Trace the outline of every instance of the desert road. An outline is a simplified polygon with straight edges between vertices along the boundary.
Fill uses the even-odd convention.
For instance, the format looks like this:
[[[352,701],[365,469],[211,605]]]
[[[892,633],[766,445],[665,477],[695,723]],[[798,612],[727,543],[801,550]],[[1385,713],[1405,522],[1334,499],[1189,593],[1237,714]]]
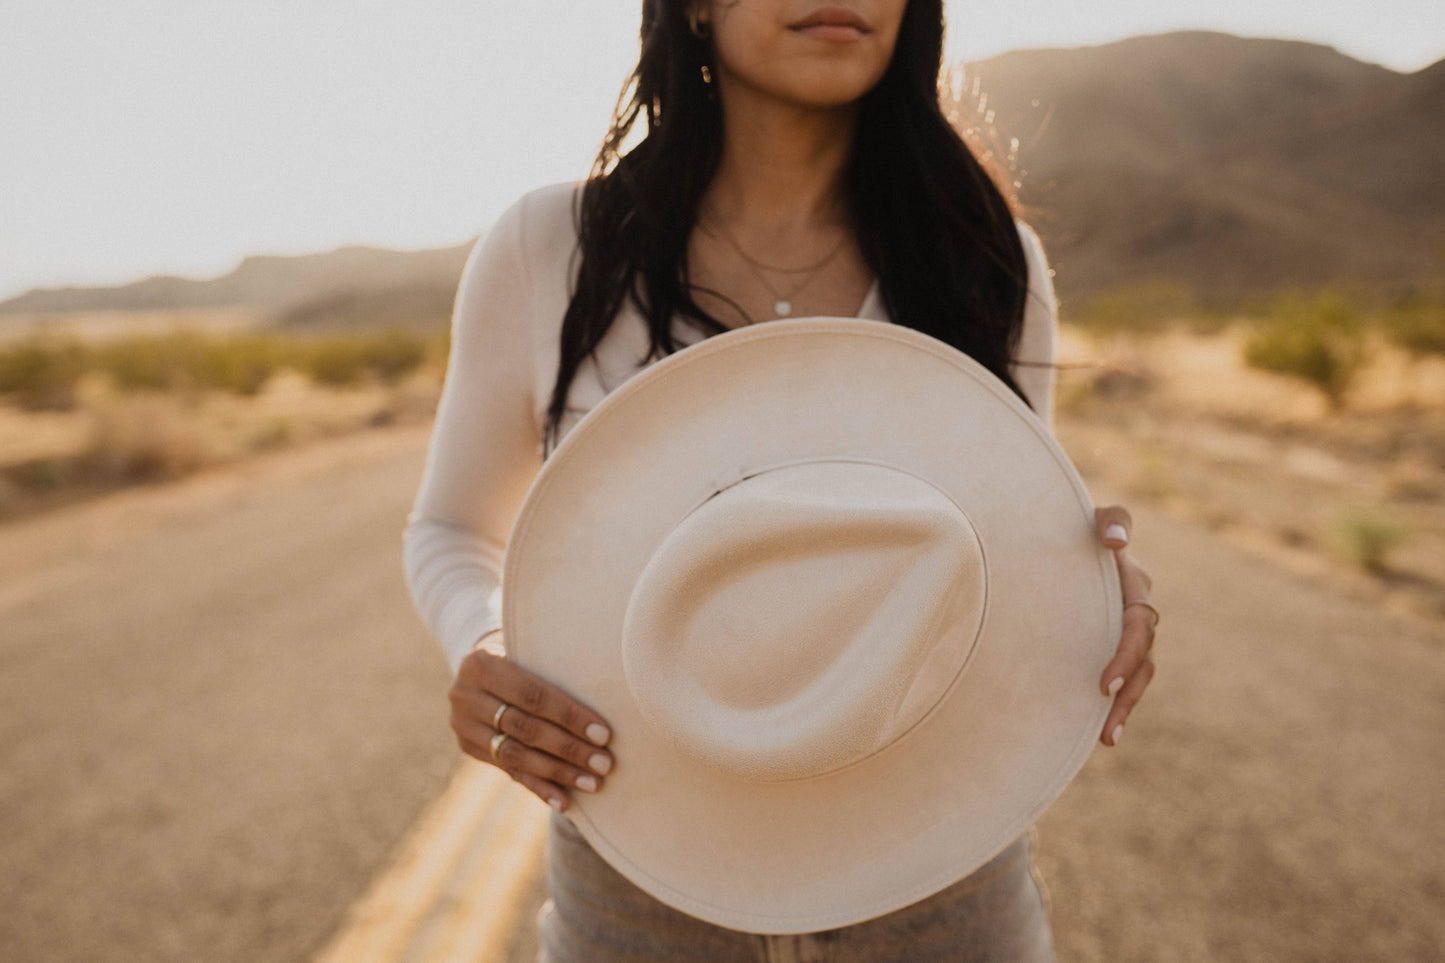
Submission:
[[[448,786],[459,756],[447,724],[446,666],[406,598],[399,535],[422,469],[426,427],[363,434],[0,526],[0,960],[297,961],[312,959],[355,917],[349,910],[397,860],[410,828]],[[1115,751],[1101,748],[1039,826],[1039,849],[1061,961],[1440,960],[1445,950],[1445,628],[1399,621],[1171,518],[1136,507],[1135,553],[1154,575],[1159,608],[1158,676]]]

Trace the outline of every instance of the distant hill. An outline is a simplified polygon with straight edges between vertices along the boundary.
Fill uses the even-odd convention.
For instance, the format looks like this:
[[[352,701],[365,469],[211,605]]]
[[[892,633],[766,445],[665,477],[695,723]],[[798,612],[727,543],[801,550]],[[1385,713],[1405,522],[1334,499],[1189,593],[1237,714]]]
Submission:
[[[1085,48],[1017,51],[971,65],[1003,141],[1018,138],[1017,170],[1027,217],[1045,238],[1063,298],[1084,298],[1110,287],[1163,278],[1182,283],[1206,299],[1225,301],[1287,285],[1312,286],[1339,280],[1391,285],[1445,281],[1445,60],[1410,75],[1363,63],[1322,45],[1183,31]],[[114,288],[37,290],[0,304],[0,313],[116,308],[254,307],[283,324],[367,323],[398,316],[445,315],[469,247],[402,253],[357,247],[306,257],[249,257],[232,273],[208,282],[162,277]]]
[[[1329,47],[1289,41],[1248,39],[1210,32],[1186,32],[1136,38],[1091,48],[1013,52],[971,66],[1004,137],[1017,137],[1022,199],[1048,247],[1065,296],[1152,278],[1180,280],[1208,296],[1222,298],[1294,284],[1311,286],[1339,279],[1391,283],[1445,277],[1445,60],[1408,76],[1354,60]]]
[[[230,306],[251,308],[282,323],[301,325],[326,323],[339,314],[350,317],[353,306],[372,300],[447,312],[471,243],[454,247],[414,252],[401,252],[358,246],[315,255],[248,257],[229,274],[206,281],[163,276],[115,287],[37,289],[0,304],[0,312],[19,313],[105,309],[162,310]]]

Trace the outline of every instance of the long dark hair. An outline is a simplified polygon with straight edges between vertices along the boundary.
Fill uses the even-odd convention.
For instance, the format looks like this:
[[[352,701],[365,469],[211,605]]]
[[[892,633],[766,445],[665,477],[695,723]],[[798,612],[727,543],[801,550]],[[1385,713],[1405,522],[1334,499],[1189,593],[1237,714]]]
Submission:
[[[1029,403],[1007,369],[1021,333],[1028,284],[1027,264],[1009,200],[941,111],[938,86],[944,33],[942,0],[909,0],[891,62],[882,79],[861,101],[855,142],[845,174],[847,199],[863,258],[878,278],[883,303],[894,322],[922,331],[962,350],[989,369]],[[632,301],[650,326],[650,350],[639,364],[680,349],[671,332],[674,317],[686,318],[711,335],[728,329],[694,302],[688,277],[687,244],[702,194],[716,171],[722,148],[721,107],[699,68],[709,63],[710,44],[689,31],[686,0],[643,0],[640,61],[625,86],[583,192],[577,224],[576,283],[561,327],[559,365],[547,417],[544,452],[555,446],[569,387],[580,365],[600,343],[627,298]],[[623,155],[620,148],[640,116],[646,118],[646,136]]]

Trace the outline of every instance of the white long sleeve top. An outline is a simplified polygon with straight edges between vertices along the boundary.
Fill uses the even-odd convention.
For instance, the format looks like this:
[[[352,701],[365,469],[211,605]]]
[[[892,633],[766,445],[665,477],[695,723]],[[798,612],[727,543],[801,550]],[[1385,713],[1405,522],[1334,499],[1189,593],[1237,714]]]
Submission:
[[[421,618],[441,647],[453,674],[478,639],[500,628],[503,558],[511,525],[543,460],[543,427],[557,369],[561,323],[568,304],[576,235],[572,210],[580,197],[580,184],[560,183],[529,192],[508,208],[472,249],[460,280],[452,319],[450,356],[420,485],[403,532],[403,565],[407,586]],[[610,391],[645,366],[649,345],[647,323],[634,306],[626,303],[592,358],[583,362],[570,386],[559,438]],[[1032,362],[1053,362],[1057,336],[1057,311],[1052,281],[1041,243],[1028,225],[1018,222],[1028,266],[1029,294],[1017,358]],[[1010,372],[1052,432],[1053,368],[1015,365]],[[857,316],[888,322],[875,280]],[[674,331],[680,343],[691,344],[705,336],[691,324],[679,323]]]

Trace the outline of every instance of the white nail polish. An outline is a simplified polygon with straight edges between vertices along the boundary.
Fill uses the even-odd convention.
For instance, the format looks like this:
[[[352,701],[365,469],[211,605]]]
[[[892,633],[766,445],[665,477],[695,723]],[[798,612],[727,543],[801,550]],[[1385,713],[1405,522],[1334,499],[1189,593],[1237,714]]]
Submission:
[[[1124,726],[1123,723],[1119,723],[1114,729],[1111,735],[1111,741],[1112,745],[1117,746],[1121,737]]]
[[[1121,676],[1115,678],[1109,683],[1108,692],[1111,697],[1116,696],[1124,684],[1125,679]]]
[[[562,813],[562,807],[561,800],[555,796],[548,799],[548,804],[555,812]]]
[[[1105,538],[1122,541],[1127,544],[1128,538],[1128,534],[1125,528],[1120,524],[1116,523],[1109,526],[1105,532]]]
[[[597,723],[592,723],[585,729],[587,738],[595,744],[600,745],[605,745],[610,736],[609,728]]]
[[[610,770],[612,764],[610,758],[606,755],[602,753],[594,753],[589,760],[589,766],[598,773],[604,775]]]
[[[582,775],[577,778],[575,783],[577,787],[589,792],[596,792],[598,788],[598,784],[596,778],[590,775]]]

